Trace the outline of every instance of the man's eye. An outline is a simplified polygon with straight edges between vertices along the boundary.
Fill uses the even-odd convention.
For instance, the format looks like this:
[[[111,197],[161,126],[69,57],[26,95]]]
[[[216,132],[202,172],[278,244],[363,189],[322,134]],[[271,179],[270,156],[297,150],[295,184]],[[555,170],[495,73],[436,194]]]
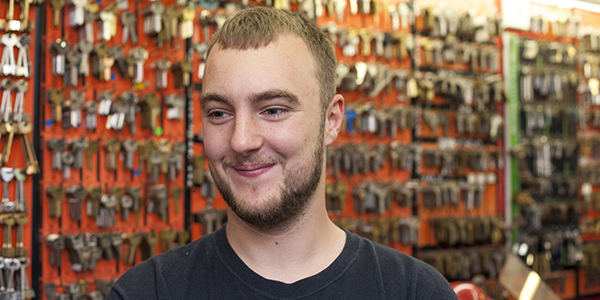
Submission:
[[[265,114],[270,115],[276,115],[281,114],[287,111],[283,110],[285,109],[279,108],[270,108],[265,110]]]
[[[215,118],[222,118],[226,116],[225,112],[221,111],[213,111],[215,112],[211,112],[208,116],[208,117]]]

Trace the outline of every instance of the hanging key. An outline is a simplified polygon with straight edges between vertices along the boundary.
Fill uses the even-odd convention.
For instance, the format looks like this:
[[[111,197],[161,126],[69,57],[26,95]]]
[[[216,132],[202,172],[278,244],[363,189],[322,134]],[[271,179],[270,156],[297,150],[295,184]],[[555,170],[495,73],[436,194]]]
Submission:
[[[144,63],[148,58],[149,53],[146,49],[139,47],[131,50],[130,53],[135,59],[135,64],[134,75],[131,81],[135,84],[139,84],[143,82],[144,76]]]
[[[97,14],[88,10],[87,9],[84,13],[84,23],[83,27],[79,29],[79,38],[80,42],[85,40],[91,44],[93,43],[95,38],[94,31],[94,25],[96,22],[97,18]]]
[[[26,155],[26,164],[27,162],[26,173],[27,175],[31,175],[38,174],[40,171],[36,153],[31,140],[30,134],[33,129],[33,124],[29,121],[25,121],[27,122],[22,122],[17,124],[18,129],[19,133],[22,137],[21,142],[22,140],[22,149],[25,149]]]
[[[121,14],[120,22],[123,25],[122,42],[124,46],[128,41],[130,37],[133,44],[138,44],[138,37],[135,25],[137,24],[137,19],[136,15],[132,12],[126,11]]]
[[[209,43],[210,41],[210,28],[209,24],[212,17],[212,12],[208,10],[204,10],[200,12],[198,20],[203,30],[203,39],[204,43]]]
[[[175,85],[175,88],[189,87],[191,83],[191,77],[192,65],[191,61],[185,60],[173,64],[171,70],[173,73]]]
[[[154,130],[157,126],[157,121],[158,117],[161,113],[160,100],[157,95],[153,93],[154,94],[146,94],[141,96],[140,103],[142,114],[141,127],[144,129],[150,129]]]
[[[105,68],[104,64],[108,56],[108,48],[104,42],[102,42],[95,45],[91,55],[91,71],[94,76],[98,77],[99,80],[104,80],[104,72]]]
[[[28,252],[24,245],[24,226],[28,223],[29,219],[27,214],[15,214],[14,217],[15,223],[17,226],[17,234],[14,253],[14,256],[21,259],[28,257],[27,251]]]
[[[79,75],[86,77],[89,76],[90,71],[89,64],[89,59],[90,55],[94,49],[94,48],[93,44],[89,41],[85,40],[82,40],[76,44],[76,47],[80,54]]]
[[[30,77],[30,69],[29,52],[28,48],[31,43],[31,39],[30,35],[26,34],[22,34],[19,38],[19,42],[17,44],[17,48],[19,49],[16,66],[15,72],[15,76],[22,77]],[[22,0],[27,2],[30,0]]]
[[[140,221],[141,203],[141,188],[137,187],[128,187],[126,191],[127,195],[131,197],[133,201],[133,204],[131,209],[136,213],[136,226],[140,227],[139,226]]]
[[[54,151],[52,157],[52,170],[62,170],[61,154],[63,150],[67,147],[67,142],[63,139],[52,139],[47,142],[47,144],[48,148],[52,149]]]
[[[108,55],[112,57],[114,59],[117,70],[123,77],[124,78],[129,78],[128,73],[128,66],[121,47],[117,45],[108,49]]]
[[[68,151],[65,151],[61,153],[62,174],[62,178],[65,179],[69,179],[71,175],[70,176],[71,172],[70,171],[71,167],[75,161],[75,157],[72,153]]]
[[[28,82],[22,79],[16,81],[14,87],[17,93],[16,94],[13,115],[12,120],[17,123],[21,123],[23,119],[24,105],[24,95],[28,88]]]
[[[48,47],[52,55],[52,74],[55,76],[60,75],[64,75],[65,72],[66,58],[65,56],[68,50],[68,44],[65,40],[58,39]],[[63,1],[64,4],[64,0]]]
[[[125,160],[124,169],[126,170],[133,171],[134,169],[134,155],[135,151],[137,151],[138,147],[138,143],[134,140],[133,139],[129,139],[124,141],[123,140],[122,147],[126,154],[125,156]]]
[[[136,233],[130,233],[128,237],[128,241],[130,246],[129,251],[126,258],[125,257],[124,263],[131,265],[135,264],[135,258],[137,249],[141,243],[142,241],[142,237],[140,234]]]
[[[134,205],[134,201],[132,197],[128,195],[125,195],[120,198],[121,213],[122,213],[121,217],[122,221],[129,221],[130,211]]]
[[[50,103],[52,114],[51,112],[52,117],[51,118],[54,123],[61,123],[62,119],[62,104],[65,100],[64,91],[61,89],[51,89],[48,93],[48,99]]]
[[[185,7],[181,10],[180,23],[180,33],[181,39],[188,39],[193,37],[194,31],[194,24],[193,22],[195,18],[196,14],[196,10],[190,7]]]
[[[105,163],[105,168],[110,171],[116,171],[117,169],[117,155],[121,148],[121,143],[116,139],[108,139],[107,141],[106,139],[104,146],[106,150]]]
[[[65,0],[50,0],[50,5],[52,9],[53,15],[53,26],[54,28],[58,28],[60,23],[61,13],[62,10],[65,5]]]
[[[126,112],[125,121],[129,124],[130,128],[130,133],[135,134],[137,125],[136,123],[137,107],[139,100],[137,96],[134,92],[125,92],[120,94],[118,98],[123,104],[126,108]]]
[[[69,208],[68,206],[69,214],[71,220],[76,221],[81,220],[82,212],[82,206],[83,200],[88,196],[88,191],[84,187],[80,185],[81,186],[74,186],[66,188],[66,193],[69,197],[68,200]]]
[[[49,186],[46,190],[46,194],[48,198],[49,202],[49,216],[52,218],[60,218],[62,214],[62,200],[65,195],[65,191],[62,187],[58,186]]]
[[[95,130],[97,126],[97,118],[96,113],[98,109],[98,104],[95,102],[89,102],[85,103],[84,108],[86,111],[86,129],[89,130]]]
[[[158,151],[152,151],[149,157],[149,162],[151,166],[151,175],[152,183],[157,183],[159,179],[160,173],[160,165],[163,163],[164,159],[163,155]]]
[[[70,117],[69,124],[70,122],[70,127],[74,128],[78,128],[81,124],[82,120],[81,116],[82,114],[82,110],[85,99],[85,92],[81,91],[71,90],[70,93]]]
[[[165,10],[163,5],[159,3],[155,3],[141,10],[141,12],[144,18],[144,33],[149,36],[154,36],[158,34],[163,30],[162,25],[162,16]]]
[[[182,120],[186,102],[185,103],[185,98],[182,97],[178,95],[167,95],[165,98],[165,104],[168,108],[166,114],[167,119],[172,120]]]
[[[88,200],[86,203],[86,215],[90,217],[98,217],[100,209],[101,200],[103,196],[103,192],[101,188],[96,186],[97,187],[94,187],[88,188]]]
[[[28,211],[27,207],[25,194],[24,183],[26,176],[25,170],[21,169],[15,169],[14,172],[15,178],[17,182],[15,191],[14,212],[26,212]]]
[[[110,114],[111,110],[112,102],[115,98],[114,94],[110,91],[104,91],[97,95],[99,103],[97,109],[98,114],[101,116],[107,116]]]
[[[5,123],[3,124],[5,132],[9,134],[8,139],[6,143],[3,147],[2,156],[2,162],[4,166],[8,163],[12,150],[12,145],[14,137],[14,135],[17,131],[18,129],[17,124],[13,123]]]
[[[155,69],[155,85],[157,89],[165,89],[168,85],[168,72],[167,72],[171,66],[171,62],[165,59],[157,61],[153,64],[153,68]]]
[[[16,63],[14,53],[14,48],[19,44],[19,38],[13,33],[3,34],[0,40],[4,46],[4,48],[1,59],[0,64],[2,68],[2,74],[5,76],[11,75],[15,75],[16,71]]]
[[[126,104],[122,101],[118,101],[111,105],[111,113],[108,117],[106,123],[106,129],[111,130],[120,130],[123,128],[125,121],[127,111],[128,113],[128,108]]]
[[[86,0],[72,0],[71,3],[74,7],[74,9],[70,11],[69,17],[70,21],[70,24],[69,24],[71,28],[76,28],[81,26],[84,25],[85,19],[85,9],[86,11],[88,5],[88,1]]]
[[[93,170],[92,154],[97,153],[98,153],[99,149],[99,144],[97,140],[89,140],[88,143],[88,147],[86,151],[86,157],[88,170]]]
[[[173,186],[172,188],[171,186],[171,197],[173,198],[174,206],[174,210],[175,214],[179,214],[179,206],[180,206],[179,202],[183,191],[181,187],[177,186]]]
[[[10,122],[11,118],[13,104],[12,106],[12,91],[14,87],[13,81],[9,79],[3,79],[0,85],[3,90],[2,95],[2,99],[0,107],[0,112],[2,119],[4,123]]]
[[[2,203],[1,212],[5,213],[14,211],[14,202],[10,202],[8,189],[9,187],[9,182],[13,180],[15,175],[14,174],[14,169],[7,167],[2,167],[0,170],[0,179],[2,180],[3,184]]]
[[[98,15],[102,23],[101,26],[101,32],[99,33],[103,41],[110,41],[112,37],[116,36],[116,30],[114,30],[116,26],[117,18],[113,11],[109,9],[106,9],[99,12]]]
[[[84,150],[88,148],[89,144],[88,140],[83,137],[73,141],[72,146],[75,158],[75,160],[72,167],[76,169],[82,169],[83,167],[83,162]]]
[[[61,256],[62,251],[65,247],[65,242],[63,234],[49,234],[46,238],[46,245],[51,248],[52,251],[49,252],[49,259],[50,265],[59,268],[61,267]]]

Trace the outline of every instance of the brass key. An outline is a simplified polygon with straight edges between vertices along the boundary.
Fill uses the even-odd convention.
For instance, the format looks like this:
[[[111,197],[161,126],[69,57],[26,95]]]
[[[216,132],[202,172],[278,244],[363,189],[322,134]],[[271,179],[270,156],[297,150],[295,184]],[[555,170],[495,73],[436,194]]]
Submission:
[[[142,241],[142,237],[140,234],[136,233],[131,233],[128,238],[129,244],[130,245],[129,252],[124,262],[125,263],[131,265],[133,265],[135,261],[135,257],[137,248],[138,248]]]
[[[25,170],[27,175],[33,175],[39,173],[40,169],[36,153],[31,140],[30,134],[33,128],[33,123],[29,122],[22,122],[17,124],[19,134],[21,135],[22,139],[21,138],[22,147],[25,151],[26,162],[27,166]]]
[[[46,190],[46,194],[50,201],[49,208],[49,213],[50,217],[55,218],[60,218],[62,214],[62,200],[65,195],[65,191],[62,187],[58,186],[49,186]]]
[[[121,147],[121,143],[116,139],[107,139],[105,142],[104,146],[106,150],[105,163],[105,168],[108,170],[112,171],[116,171],[117,169],[117,153],[120,151]]]
[[[156,255],[156,246],[158,242],[158,237],[156,233],[154,232],[144,233],[143,238],[145,246],[142,252],[142,259],[145,260]]]
[[[5,165],[7,164],[10,156],[12,147],[12,143],[14,138],[15,131],[17,131],[18,130],[17,125],[13,125],[13,123],[4,123],[3,126],[5,127],[5,131],[9,134],[7,142],[4,146],[3,148],[2,159],[2,164]]]
[[[14,217],[15,222],[18,227],[17,228],[17,235],[15,247],[15,256],[19,258],[26,258],[28,254],[27,253],[27,248],[24,247],[24,238],[23,234],[24,230],[24,226],[28,223],[28,218],[27,214],[15,214]]]
[[[62,102],[65,101],[64,91],[60,89],[52,89],[49,91],[48,100],[49,100],[51,104],[52,114],[52,121],[55,123],[60,123],[62,120]]]
[[[89,170],[93,170],[92,158],[92,154],[97,153],[98,153],[99,149],[99,144],[97,140],[89,140],[88,143],[88,147],[86,150],[86,154],[87,166]]]
[[[140,171],[142,174],[144,171],[144,163],[148,161],[150,154],[154,149],[154,144],[150,141],[139,141],[138,144],[138,157],[139,161],[138,163]],[[146,173],[147,173],[149,168],[146,168]]]
[[[100,187],[96,186],[97,187],[92,187],[88,189],[89,200],[86,203],[86,215],[90,217],[96,217],[99,215],[101,199],[103,195],[103,191]]]
[[[168,252],[168,251],[172,250],[173,242],[175,240],[176,236],[176,232],[172,230],[168,229],[169,230],[162,230],[160,231],[161,247],[162,253]]]
[[[147,94],[141,96],[141,100],[140,104],[142,108],[142,118],[141,127],[145,129],[150,129],[154,130],[157,126],[157,119],[160,113],[161,113],[160,100],[156,94]]]
[[[179,214],[179,201],[182,194],[182,188],[178,186],[175,186],[171,188],[171,195],[173,199],[174,203],[174,210],[175,214]]]
[[[4,227],[2,251],[2,256],[6,258],[10,258],[14,257],[14,254],[12,246],[12,228],[15,223],[15,218],[11,215],[2,215],[0,218],[0,223],[2,223]]]
[[[129,195],[133,200],[133,204],[132,209],[136,214],[136,226],[140,227],[139,226],[140,221],[141,203],[141,188],[137,187],[130,187],[128,188],[127,189],[127,195]]]
[[[189,87],[191,82],[191,77],[192,65],[191,61],[185,60],[174,64],[171,68],[172,73],[173,72],[175,84],[175,88]]]
[[[158,151],[162,154],[162,160],[160,166],[160,173],[164,174],[168,173],[168,163],[167,159],[168,155],[172,150],[173,145],[169,140],[165,139],[161,139],[156,142],[156,147]]]
[[[53,27],[57,29],[60,23],[60,13],[65,4],[65,0],[50,0],[50,6],[52,7],[53,15]]]

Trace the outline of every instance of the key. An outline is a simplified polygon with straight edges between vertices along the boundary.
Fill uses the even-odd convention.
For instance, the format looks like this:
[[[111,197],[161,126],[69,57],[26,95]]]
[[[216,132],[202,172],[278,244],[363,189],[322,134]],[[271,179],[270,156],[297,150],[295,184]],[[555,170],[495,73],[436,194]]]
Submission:
[[[153,67],[155,68],[155,84],[156,88],[161,89],[163,89],[167,87],[168,83],[168,70],[171,66],[171,62],[165,59],[163,59],[155,62]]]
[[[52,112],[52,121],[55,123],[60,123],[62,120],[62,103],[65,99],[64,95],[64,91],[60,89],[51,89],[50,91],[49,89],[48,99],[50,103]]]
[[[131,196],[127,195],[125,195],[120,198],[121,211],[122,215],[121,217],[122,221],[128,221],[129,219],[130,211],[134,204],[134,200]]]
[[[97,103],[95,102],[88,102],[84,104],[84,108],[86,111],[86,129],[89,130],[95,130],[97,126],[97,118],[96,114],[98,107]]]
[[[110,10],[103,10],[98,13],[98,15],[102,23],[101,30],[101,39],[104,41],[110,41],[112,37],[116,35],[116,31],[114,35],[113,32],[113,23],[116,23],[116,15]]]
[[[10,258],[6,258],[5,257],[4,262],[5,269],[8,269],[7,289],[6,292],[10,294],[15,291],[15,272],[21,269],[21,264],[19,260],[18,259]]]
[[[128,237],[129,245],[130,245],[128,254],[124,262],[125,263],[130,265],[134,265],[135,261],[136,250],[141,243],[142,241],[142,237],[140,234],[136,233],[130,233]]]
[[[88,1],[86,0],[72,0],[72,4],[74,5],[74,9],[70,12],[70,26],[71,28],[75,28],[83,25],[85,20],[85,9],[86,9],[88,5]]]
[[[92,187],[88,189],[89,200],[86,203],[86,215],[90,217],[97,217],[99,214],[100,209],[100,205],[103,194],[103,192],[101,188],[96,186],[97,187]]]
[[[84,150],[88,148],[89,145],[88,140],[83,137],[82,138],[74,140],[72,144],[73,151],[75,154],[75,160],[72,167],[76,169],[82,169],[83,165],[83,156]]]
[[[163,5],[159,3],[155,3],[141,10],[141,12],[144,17],[144,33],[149,36],[154,36],[158,34],[162,31],[162,16],[165,10]]]
[[[17,183],[15,191],[14,212],[26,212],[28,211],[26,203],[24,184],[25,178],[26,180],[26,175],[25,170],[21,169],[15,169],[14,172]]]
[[[55,76],[64,74],[65,70],[66,59],[65,56],[68,50],[68,43],[63,40],[57,39],[56,42],[52,43],[49,47],[50,52],[53,54],[52,59],[52,74]]]
[[[60,17],[61,17],[60,13],[63,8],[65,4],[65,0],[50,0],[50,5],[52,9],[53,13],[53,26],[54,28],[58,28],[60,21]]]
[[[107,116],[110,114],[111,110],[112,102],[114,98],[115,97],[113,93],[109,91],[101,92],[98,96],[98,101],[100,102],[97,109],[98,110],[98,114],[102,116]]]
[[[40,170],[39,165],[33,144],[31,141],[30,133],[31,133],[33,129],[33,124],[28,121],[26,122],[22,122],[17,125],[19,133],[22,135],[22,149],[25,149],[26,153],[26,158],[27,166],[25,171],[27,175],[31,175],[38,174]]]
[[[143,240],[146,247],[142,248],[142,254],[141,256],[142,260],[145,260],[156,255],[156,246],[158,242],[158,236],[155,232],[151,232],[143,234]]]
[[[222,210],[206,209],[198,213],[195,217],[197,221],[203,224],[203,234],[206,235],[213,233],[214,231],[223,226],[226,216],[226,211]]]
[[[151,190],[152,194],[158,208],[158,212],[162,221],[166,221],[167,216],[168,204],[168,199],[169,201],[167,189],[165,185],[156,185],[151,188]]]
[[[85,77],[89,76],[90,71],[89,66],[89,59],[90,53],[94,50],[94,46],[93,45],[90,41],[86,40],[82,40],[76,44],[76,47],[80,54],[79,75],[81,75]]]
[[[141,127],[145,129],[150,129],[154,130],[157,126],[157,118],[161,112],[160,103],[160,98],[155,94],[146,94],[141,96],[141,100],[140,104],[142,108],[142,118]]]
[[[30,286],[28,282],[26,270],[26,267],[30,265],[30,260],[28,259],[21,259],[20,281],[20,285],[21,297],[20,299],[31,299],[35,298],[35,292]]]
[[[65,236],[65,245],[69,252],[69,259],[71,263],[70,270],[77,272],[81,272],[85,270],[88,262],[84,258],[84,245],[83,236],[78,234],[69,234]],[[89,250],[89,248],[86,249]]]
[[[130,53],[135,59],[135,64],[134,75],[131,81],[135,84],[139,84],[143,82],[144,76],[144,63],[148,58],[149,53],[146,49],[139,47],[131,50]]]
[[[63,77],[64,77],[63,81],[65,82],[67,86],[77,86],[78,82],[78,75],[79,71],[78,68],[81,62],[81,56],[75,46],[67,52],[66,57],[66,71]]]
[[[88,147],[86,150],[86,157],[88,170],[93,170],[92,158],[92,154],[97,153],[98,153],[99,149],[99,145],[97,140],[89,140],[88,143]]]
[[[208,43],[210,40],[210,28],[209,24],[212,17],[212,13],[208,10],[204,10],[200,12],[199,17],[198,19],[201,26],[202,26],[203,32],[204,43]]]
[[[173,186],[171,189],[171,197],[173,198],[174,204],[174,210],[175,214],[179,214],[179,203],[182,193],[182,188],[178,186]]]
[[[164,11],[162,15],[162,24],[163,28],[159,33],[158,31],[157,41],[159,48],[164,43],[172,40],[177,34],[177,25],[180,12],[179,8],[176,6],[168,6]]]
[[[6,123],[10,122],[10,117],[12,113],[12,98],[11,94],[14,87],[13,81],[9,79],[2,79],[1,86],[3,90],[1,103],[0,108],[0,113],[2,116],[2,122]]]
[[[84,41],[84,40],[92,44],[94,43],[94,23],[96,23],[97,17],[96,13],[86,10],[84,13],[84,24],[83,28],[79,30],[79,39],[80,41]]]
[[[53,249],[49,253],[49,261],[52,266],[59,268],[61,267],[61,255],[62,251],[65,247],[65,240],[63,234],[49,234],[46,238],[46,245]]]
[[[178,247],[181,247],[188,243],[190,238],[190,234],[189,231],[185,230],[183,230],[177,232],[177,237]]]
[[[338,18],[338,23],[342,23],[344,20],[345,13],[345,9],[347,4],[347,0],[334,0],[335,2],[335,11]]]
[[[0,64],[2,67],[2,74],[5,76],[11,75],[15,75],[16,69],[16,63],[14,55],[14,48],[19,42],[19,38],[13,33],[3,34],[0,40],[4,46],[4,48]]]
[[[82,121],[81,117],[82,113],[81,111],[85,100],[85,95],[84,91],[80,91],[72,90],[70,93],[70,118],[69,122],[71,127],[75,128],[79,127]]]
[[[189,87],[191,83],[191,77],[192,65],[191,61],[184,60],[174,64],[171,68],[171,70],[173,73],[175,84],[175,88]]]
[[[105,158],[106,160],[105,164],[105,168],[110,171],[116,171],[117,169],[117,153],[120,151],[121,147],[121,143],[116,139],[107,139],[104,144],[107,153],[106,154]]]
[[[137,96],[134,92],[123,92],[118,98],[125,106],[127,108],[125,121],[130,125],[130,133],[135,134],[136,130],[136,122],[137,104],[139,100]]]
[[[188,39],[193,37],[194,31],[194,24],[193,22],[195,18],[196,12],[195,10],[189,7],[185,7],[181,10],[180,25],[180,33],[181,39]]]
[[[132,12],[126,11],[121,14],[120,22],[123,26],[122,45],[126,44],[131,36],[132,44],[138,44],[138,39],[137,32],[135,27],[137,20],[137,16]]]
[[[14,203],[10,202],[8,189],[9,185],[9,182],[13,180],[14,176],[14,168],[3,167],[1,168],[0,169],[0,178],[2,179],[3,185],[3,190],[2,203],[1,212],[12,212],[14,209]]]
[[[124,141],[123,140],[122,147],[126,153],[125,163],[124,165],[124,169],[127,170],[133,171],[134,169],[134,153],[138,148],[138,144],[135,140],[131,139],[128,139]]]
[[[116,197],[112,195],[103,195],[101,199],[101,206],[99,215],[96,219],[96,223],[98,227],[107,228],[114,227],[116,223],[116,207],[119,203]]]
[[[82,206],[83,200],[88,196],[88,192],[83,186],[79,185],[80,186],[73,186],[66,189],[66,194],[70,196],[68,200],[69,206],[68,211],[69,209],[69,215],[72,220],[77,221],[81,220],[82,210]]]
[[[75,158],[73,154],[69,151],[65,151],[61,153],[62,174],[63,179],[69,179],[70,177],[70,170],[75,160]]]
[[[161,240],[161,252],[164,253],[169,251],[173,249],[173,243],[176,237],[176,232],[172,230],[168,229],[169,230],[161,230],[159,235]]]
[[[361,37],[362,43],[362,47],[361,51],[362,55],[367,56],[371,55],[371,43],[373,39],[373,35],[370,33],[368,29],[364,28],[363,28],[359,30],[359,36]]]
[[[20,77],[29,77],[30,73],[29,54],[28,48],[31,43],[31,38],[28,34],[24,34],[19,37],[19,41],[16,46],[17,46],[19,50],[17,58],[16,68],[15,72],[15,76]],[[27,3],[30,0],[22,0]]]
[[[138,165],[141,173],[145,172],[144,171],[144,162],[148,162],[148,165],[150,165],[148,160],[151,152],[154,150],[154,146],[152,142],[150,141],[140,141],[138,144]],[[147,167],[146,172],[146,173],[149,171]]]
[[[17,91],[14,107],[14,112],[12,118],[13,122],[17,123],[21,123],[23,119],[24,103],[24,95],[28,88],[28,82],[24,80],[21,79],[16,81],[14,87]]]
[[[66,148],[67,145],[65,140],[63,139],[52,139],[47,142],[47,144],[48,148],[52,149],[54,151],[52,159],[52,170],[58,170],[62,169],[61,155],[62,151]]]
[[[106,129],[111,130],[120,130],[123,128],[125,120],[125,114],[127,113],[128,109],[127,105],[123,101],[119,101],[114,103],[111,107],[111,114],[108,116],[106,124]]]
[[[152,181],[153,183],[157,183],[159,179],[160,173],[160,166],[163,162],[163,155],[158,151],[152,151],[149,157],[149,162],[151,166],[152,173],[151,174]]]
[[[15,224],[15,220],[13,215],[2,215],[0,218],[0,223],[2,223],[4,227],[2,253],[3,258],[10,258],[14,257],[14,250],[12,246],[12,228]],[[10,283],[10,277],[9,280]],[[5,212],[7,211],[2,211]]]
[[[186,102],[185,103],[185,98],[182,97],[178,95],[167,95],[165,98],[165,105],[170,108],[168,108],[166,114],[167,119],[172,120],[182,120]]]
[[[140,221],[141,201],[141,189],[138,187],[128,187],[126,191],[128,196],[132,198],[133,202],[132,209],[136,214],[136,226],[139,226]]]

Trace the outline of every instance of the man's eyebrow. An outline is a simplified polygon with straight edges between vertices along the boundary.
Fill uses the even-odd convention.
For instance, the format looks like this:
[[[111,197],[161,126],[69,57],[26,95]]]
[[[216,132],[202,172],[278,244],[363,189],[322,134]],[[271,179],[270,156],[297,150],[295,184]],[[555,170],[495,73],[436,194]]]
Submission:
[[[201,108],[205,107],[205,105],[209,102],[214,101],[224,103],[229,103],[229,102],[226,97],[225,97],[222,95],[214,93],[203,93],[201,96],[201,103],[200,101]]]
[[[253,104],[258,102],[270,100],[278,98],[282,98],[293,104],[298,104],[300,103],[297,96],[289,91],[278,89],[269,90],[250,96],[250,100]]]

